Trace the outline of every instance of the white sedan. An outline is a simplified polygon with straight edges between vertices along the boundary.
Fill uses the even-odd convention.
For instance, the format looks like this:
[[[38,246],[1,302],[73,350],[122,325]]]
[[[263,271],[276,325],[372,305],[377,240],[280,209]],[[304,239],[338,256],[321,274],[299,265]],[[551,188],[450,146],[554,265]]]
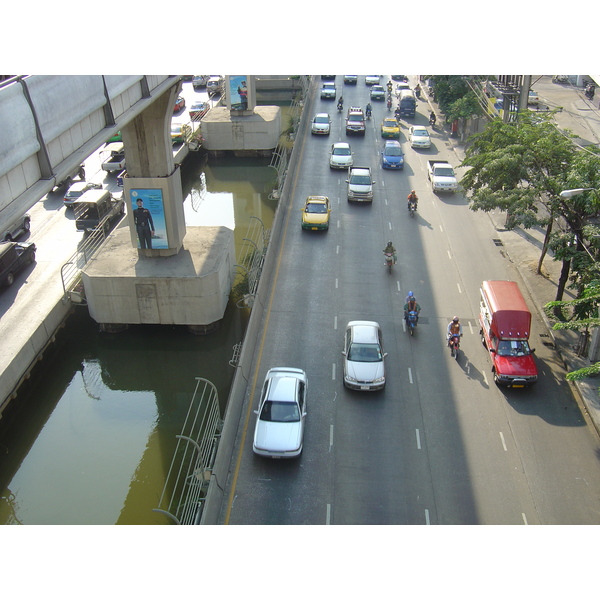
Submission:
[[[411,126],[409,130],[409,139],[411,147],[416,148],[430,148],[431,144],[431,140],[427,128],[423,126]]]
[[[343,142],[337,142],[332,145],[330,155],[330,168],[335,169],[347,169],[353,165],[353,154],[349,143]]]
[[[254,453],[262,456],[276,458],[292,458],[298,456],[302,451],[306,412],[307,374],[302,369],[287,367],[275,367],[268,371],[264,382],[258,408],[255,412],[258,416],[255,428],[253,446]]]

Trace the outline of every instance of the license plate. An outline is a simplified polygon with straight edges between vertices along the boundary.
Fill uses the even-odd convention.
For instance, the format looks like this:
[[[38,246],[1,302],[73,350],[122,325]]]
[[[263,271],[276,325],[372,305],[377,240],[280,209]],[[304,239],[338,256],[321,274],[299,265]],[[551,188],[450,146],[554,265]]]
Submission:
[[[363,390],[368,390],[370,389],[369,386],[361,386],[360,389]]]
[[[511,387],[516,388],[524,388],[524,385],[514,385]]]

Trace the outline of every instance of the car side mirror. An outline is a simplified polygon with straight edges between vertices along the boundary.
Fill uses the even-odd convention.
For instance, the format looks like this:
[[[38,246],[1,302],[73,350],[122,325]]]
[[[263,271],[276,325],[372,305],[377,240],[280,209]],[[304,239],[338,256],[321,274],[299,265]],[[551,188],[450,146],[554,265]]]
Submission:
[[[497,351],[493,348],[491,348],[489,349],[490,353],[494,353]]]
[[[346,351],[342,351],[342,355],[345,356],[347,355]]]
[[[386,352],[384,352],[383,357],[384,358],[389,354]]]
[[[533,349],[530,349],[531,353],[535,353],[536,352],[535,348],[531,348]]]
[[[258,415],[259,413],[259,411],[257,410],[252,411],[254,412],[254,414]]]

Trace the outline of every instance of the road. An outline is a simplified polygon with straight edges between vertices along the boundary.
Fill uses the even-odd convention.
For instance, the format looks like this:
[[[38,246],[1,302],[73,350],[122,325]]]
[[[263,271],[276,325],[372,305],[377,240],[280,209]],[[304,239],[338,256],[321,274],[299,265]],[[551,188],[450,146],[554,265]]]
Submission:
[[[407,142],[407,121],[403,122],[401,141],[407,155],[403,172],[381,170],[379,152],[384,144],[378,128],[388,112],[383,102],[373,102],[373,115],[364,138],[346,138],[343,117],[332,102],[317,96],[305,105],[310,114],[328,111],[332,119],[331,136],[299,138],[301,163],[292,186],[292,198],[285,217],[283,241],[278,253],[275,284],[264,321],[264,334],[258,345],[227,489],[223,522],[233,524],[599,524],[600,446],[596,433],[587,423],[564,380],[564,370],[556,352],[541,343],[547,330],[535,311],[531,335],[540,373],[540,383],[528,390],[503,390],[493,383],[489,360],[481,344],[477,320],[479,287],[483,279],[510,279],[519,282],[519,273],[495,241],[495,231],[487,215],[471,212],[463,195],[435,196],[426,178],[426,161],[433,157],[459,164],[448,142],[439,132],[433,132],[431,150],[412,151]],[[274,365],[305,368],[309,377],[307,425],[303,455],[296,461],[265,460],[252,454],[252,440],[258,396],[266,371]],[[342,338],[346,322],[356,319],[377,320],[383,329],[388,379],[385,391],[369,394],[346,390],[342,383]],[[329,171],[328,150],[334,141],[351,141],[355,165],[370,165],[377,181],[373,206],[347,203],[344,172]],[[300,229],[300,207],[310,194],[327,194],[333,203],[332,220],[329,232],[307,232]],[[402,308],[407,291],[413,290],[422,308],[418,330],[412,339],[403,328]],[[460,316],[464,333],[459,362],[452,360],[445,346],[445,326],[454,315]],[[337,91],[343,90],[345,106],[366,104],[369,92],[361,76],[356,86],[343,85],[341,75],[336,77]],[[399,263],[390,276],[383,266],[382,248],[391,239],[399,252]],[[414,188],[420,199],[417,217],[410,219],[406,213],[405,197]],[[427,125],[428,104],[421,101],[413,123]],[[520,285],[531,308],[534,304]]]

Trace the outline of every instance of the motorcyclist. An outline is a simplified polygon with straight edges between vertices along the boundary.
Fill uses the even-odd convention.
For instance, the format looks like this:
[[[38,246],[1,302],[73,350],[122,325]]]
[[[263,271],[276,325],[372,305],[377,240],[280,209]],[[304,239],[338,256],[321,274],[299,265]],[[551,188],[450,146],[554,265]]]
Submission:
[[[420,83],[417,83],[416,87],[415,85],[415,92],[418,96],[420,94],[421,90],[421,88]]]
[[[370,117],[372,113],[372,109],[371,104],[369,101],[366,106],[365,112],[365,116]]]
[[[395,113],[394,114],[397,121],[400,121],[401,115],[400,108],[399,106],[395,109]]]
[[[387,108],[390,109],[391,109],[392,105],[392,100],[391,96],[388,96],[387,101]]]
[[[414,210],[417,210],[418,198],[414,189],[408,194],[407,199],[407,207],[409,211],[411,208],[411,204],[414,205]]]
[[[429,119],[430,121],[430,123],[433,127],[436,123],[436,116],[434,111],[431,111]]]
[[[406,302],[404,306],[404,319],[408,324],[408,313],[414,310],[417,314],[416,321],[418,322],[419,315],[421,308],[417,302],[412,290],[407,297]]]
[[[448,345],[450,345],[450,341],[453,336],[457,335],[461,338],[463,334],[462,331],[462,325],[461,325],[458,317],[454,316],[452,321],[448,324],[447,331],[447,337]]]
[[[383,250],[384,255],[385,254],[390,254],[393,256],[394,264],[396,264],[397,260],[397,255],[396,250],[391,241],[389,241],[387,245]]]
[[[393,88],[393,84],[391,80],[388,80],[387,85],[387,92],[391,94]]]
[[[338,102],[337,106],[338,110],[342,110],[343,108],[343,96],[340,96]]]

